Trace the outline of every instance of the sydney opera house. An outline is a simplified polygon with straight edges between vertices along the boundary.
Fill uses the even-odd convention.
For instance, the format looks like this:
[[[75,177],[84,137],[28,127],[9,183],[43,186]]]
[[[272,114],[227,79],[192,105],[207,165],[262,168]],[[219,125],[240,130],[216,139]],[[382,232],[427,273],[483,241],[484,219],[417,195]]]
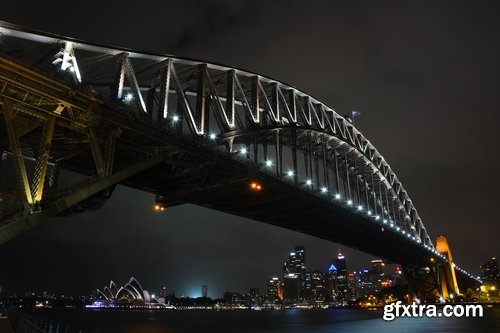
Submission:
[[[141,305],[148,306],[153,304],[156,305],[164,305],[164,299],[157,299],[153,296],[151,296],[147,290],[144,290],[138,280],[133,277],[132,276],[126,285],[119,287],[111,280],[109,286],[105,286],[103,290],[97,289],[96,292],[96,298],[93,304],[88,307],[110,307],[124,305]]]

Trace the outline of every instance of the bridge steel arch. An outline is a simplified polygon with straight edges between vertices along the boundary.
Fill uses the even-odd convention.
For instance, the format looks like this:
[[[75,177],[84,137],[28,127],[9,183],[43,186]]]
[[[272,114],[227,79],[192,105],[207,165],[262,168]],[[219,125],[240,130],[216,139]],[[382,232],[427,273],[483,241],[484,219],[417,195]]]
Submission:
[[[396,235],[419,250],[422,257],[434,256],[436,260],[447,261],[446,256],[437,252],[417,211],[405,188],[383,156],[355,126],[349,118],[340,115],[332,108],[295,87],[262,75],[234,68],[201,61],[103,46],[40,32],[0,22],[0,104],[7,135],[0,147],[15,163],[23,206],[21,215],[3,208],[0,214],[4,221],[0,226],[5,241],[25,230],[47,211],[47,215],[65,212],[97,196],[110,196],[109,188],[117,183],[132,184],[144,172],[168,160],[178,159],[181,165],[188,160],[178,148],[216,156],[263,179],[272,179],[288,189],[292,188],[347,211],[357,218]],[[70,194],[53,186],[58,170],[64,168],[79,171],[92,168],[91,184]],[[149,184],[141,187],[156,194],[159,202],[172,203],[161,186]],[[42,145],[37,149],[22,142],[33,133],[42,136]],[[26,159],[34,163],[34,175],[29,177],[25,165]],[[74,149],[76,143],[86,147],[84,152]],[[135,165],[127,165],[129,160],[137,161]],[[21,121],[21,116],[31,120]]]

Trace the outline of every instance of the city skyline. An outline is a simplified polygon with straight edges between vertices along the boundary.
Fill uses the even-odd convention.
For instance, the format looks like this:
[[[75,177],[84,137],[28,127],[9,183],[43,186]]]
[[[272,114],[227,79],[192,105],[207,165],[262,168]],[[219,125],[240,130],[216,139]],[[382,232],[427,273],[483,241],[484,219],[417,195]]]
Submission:
[[[348,278],[361,278],[369,272],[373,272],[389,274],[394,270],[394,279],[399,279],[402,272],[399,264],[387,263],[380,259],[374,259],[354,268],[347,265],[348,259],[339,248],[336,256],[327,261],[326,266],[318,267],[306,267],[305,262],[306,248],[301,245],[297,245],[289,250],[288,257],[282,266],[282,272],[272,275],[265,281],[251,284],[239,290],[232,288],[219,288],[215,290],[225,290],[218,294],[211,292],[208,284],[204,283],[197,286],[190,286],[187,294],[179,291],[171,286],[155,286],[150,289],[144,289],[135,277],[131,277],[128,283],[119,288],[120,284],[111,278],[109,287],[105,285],[104,288],[95,288],[83,294],[65,295],[75,297],[94,295],[100,295],[104,297],[118,295],[123,288],[133,283],[137,285],[136,289],[148,299],[153,299],[157,296],[176,295],[176,297],[201,298],[222,299],[226,293],[234,293],[243,295],[252,290],[261,291],[260,295],[267,295],[269,291],[269,285],[270,281],[281,283],[282,287],[288,277],[296,278],[295,273],[299,272],[301,279],[305,277],[304,274],[311,274],[319,271],[326,276],[333,273],[335,277],[335,293],[338,300],[354,298],[365,293],[357,294]],[[496,281],[496,273],[490,272],[498,272],[498,265],[496,261],[496,257],[492,257],[487,263],[480,265],[481,271],[479,275],[486,284]],[[19,295],[28,295],[39,296],[43,294],[56,295],[59,293],[47,289],[35,290],[26,290],[22,292],[2,291],[0,285],[0,297]],[[135,291],[129,288],[121,293]],[[392,285],[381,285],[385,288]],[[369,294],[376,294],[376,292],[369,292]],[[285,252],[282,257],[287,257]],[[286,290],[280,292],[286,294]]]
[[[209,284],[204,283],[198,286],[198,296],[195,292],[189,295],[178,292],[174,287],[160,286],[155,286],[149,290],[150,286],[143,289],[139,279],[133,276],[129,279],[125,279],[128,283],[122,285],[118,279],[109,279],[109,286],[103,282],[104,287],[100,287],[92,289],[87,294],[69,295],[65,296],[86,296],[90,294],[110,295],[113,297],[121,292],[119,287],[126,287],[135,284],[137,289],[141,294],[146,290],[148,297],[161,294],[175,294],[179,297],[190,297],[194,298],[198,297],[221,298],[225,292],[231,292],[244,293],[252,289],[256,289],[264,292],[267,281],[255,283],[247,286],[247,289],[235,290],[229,288],[220,294],[211,293]],[[333,257],[327,261],[327,265],[323,267],[308,267],[302,264],[305,263],[300,259],[295,262],[296,266],[289,271],[285,268],[286,264],[291,262],[290,258],[294,257],[298,247],[304,256],[306,250],[304,246],[298,245],[289,251],[288,258],[282,268],[282,272],[270,275],[269,280],[277,279],[282,282],[286,276],[292,271],[297,271],[298,267],[303,275],[307,272],[322,271],[326,273],[332,270],[332,263],[335,262],[339,267],[343,267],[337,263],[341,257],[346,263],[347,259],[341,252],[339,248],[338,257]],[[25,290],[22,292],[7,294],[0,294],[0,297],[7,296],[31,294],[40,295],[46,293],[56,295],[56,292],[42,288],[41,290]],[[364,266],[360,266],[354,269],[346,265],[343,273],[337,274],[344,274],[346,278],[348,273],[354,273],[365,270],[369,268],[369,264],[365,262]],[[371,262],[372,266],[374,261],[383,261],[379,259],[373,259]],[[123,293],[133,291],[129,288],[131,290],[123,291]],[[282,256],[286,258],[286,251]],[[338,271],[334,264],[334,270]],[[279,266],[276,271],[280,271]],[[398,266],[396,263],[392,265]],[[3,291],[0,288],[0,293]],[[263,285],[265,287],[259,288]]]
[[[166,21],[141,7],[134,9],[143,16],[133,28],[119,13],[111,18],[106,13],[122,10],[113,6],[97,14],[79,15],[69,12],[57,22],[46,19],[55,9],[40,3],[20,12],[17,4],[0,4],[0,19],[42,30],[100,43],[203,59],[249,69],[287,82],[317,97],[343,114],[359,109],[362,113],[355,121],[360,130],[373,140],[401,178],[418,207],[433,240],[440,234],[447,235],[458,264],[476,275],[482,262],[497,254],[495,212],[498,182],[494,167],[498,161],[498,154],[490,154],[497,139],[496,126],[497,122],[495,84],[499,69],[496,61],[499,49],[494,33],[499,28],[492,11],[478,5],[469,7],[459,2],[454,8],[436,4],[432,15],[425,5],[338,5],[325,3],[309,7],[298,3],[264,3],[254,2],[202,4],[199,8],[190,2],[174,5],[168,10],[186,14]],[[0,248],[0,260],[8,270],[1,270],[0,283],[4,290],[47,287],[79,290],[99,284],[110,276],[122,279],[144,273],[140,280],[159,285],[164,276],[172,286],[178,284],[187,293],[205,283],[217,290],[224,282],[244,284],[270,272],[280,259],[279,251],[302,243],[311,251],[313,263],[319,266],[321,253],[336,253],[339,245],[278,228],[193,206],[169,207],[161,215],[153,212],[153,195],[118,187],[109,202],[98,211],[47,221]],[[346,254],[358,263],[372,257],[346,248]],[[305,46],[297,51],[296,40],[288,36],[296,35]],[[259,23],[254,27],[249,17],[257,17]],[[464,161],[463,155],[473,154],[474,159]],[[87,25],[87,17],[92,17],[93,27]],[[242,277],[237,281],[230,281],[235,274]],[[480,125],[471,126],[471,120],[477,120]],[[302,24],[296,25],[299,11]]]

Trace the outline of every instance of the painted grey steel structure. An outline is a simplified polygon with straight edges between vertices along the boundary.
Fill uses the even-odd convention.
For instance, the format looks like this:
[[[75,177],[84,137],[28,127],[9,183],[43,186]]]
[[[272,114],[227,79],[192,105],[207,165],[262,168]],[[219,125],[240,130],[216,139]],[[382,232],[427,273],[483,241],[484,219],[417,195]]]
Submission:
[[[121,48],[103,46],[30,30],[0,21],[0,45],[5,56],[14,56],[63,80],[69,85],[95,95],[121,108],[148,116],[155,124],[181,136],[189,136],[201,144],[215,150],[225,152],[240,162],[253,165],[261,171],[279,179],[296,185],[297,189],[341,205],[382,227],[389,228],[423,247],[431,254],[444,257],[437,252],[413,203],[401,182],[381,154],[347,117],[341,116],[332,108],[297,88],[265,76],[226,66],[165,55],[138,52]],[[105,158],[90,130],[89,137],[98,176],[109,176],[113,169],[113,158]],[[28,205],[36,206],[37,200],[41,200],[46,169],[42,168],[37,177],[43,180],[30,187],[24,179]],[[47,153],[37,165],[56,163]],[[60,105],[59,115],[65,110],[71,111],[72,105]],[[45,131],[53,129],[49,122]],[[0,91],[9,87],[6,82]],[[114,150],[112,142],[109,149]]]

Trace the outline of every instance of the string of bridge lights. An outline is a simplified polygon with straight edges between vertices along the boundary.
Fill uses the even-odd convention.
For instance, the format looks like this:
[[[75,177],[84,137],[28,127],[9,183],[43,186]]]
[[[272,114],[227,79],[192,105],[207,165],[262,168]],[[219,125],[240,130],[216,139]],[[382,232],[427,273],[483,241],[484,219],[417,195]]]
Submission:
[[[365,211],[363,205],[354,205],[354,202],[350,198],[342,202],[342,195],[336,192],[333,196],[335,202],[342,204],[343,202],[345,206],[355,213],[360,214],[365,214],[364,216],[370,218],[377,223],[381,225],[381,230],[384,231],[384,227],[390,227],[395,232],[397,232],[406,237],[410,240],[420,245],[433,255],[442,259],[448,261],[447,256],[437,251],[435,247],[423,243],[409,232],[408,232],[396,225],[392,219],[381,218],[380,215],[375,214],[370,210]],[[455,269],[468,276],[482,283],[479,277],[475,277],[463,269],[453,264]],[[311,191],[317,195],[328,195],[329,191],[326,186],[322,186],[318,192]],[[234,151],[238,155],[247,155],[248,149],[244,146]],[[217,138],[217,133],[211,132],[208,135],[209,141],[216,142]],[[267,169],[271,167],[275,164],[271,159],[267,159],[263,164]],[[263,188],[258,184],[252,181],[250,188],[259,191]],[[288,179],[292,179],[295,175],[294,170],[288,170],[285,174]],[[306,179],[304,183],[308,188],[312,189],[313,183],[312,179]],[[174,124],[180,121],[180,116],[174,115],[170,118]],[[125,96],[126,100],[128,95]]]

